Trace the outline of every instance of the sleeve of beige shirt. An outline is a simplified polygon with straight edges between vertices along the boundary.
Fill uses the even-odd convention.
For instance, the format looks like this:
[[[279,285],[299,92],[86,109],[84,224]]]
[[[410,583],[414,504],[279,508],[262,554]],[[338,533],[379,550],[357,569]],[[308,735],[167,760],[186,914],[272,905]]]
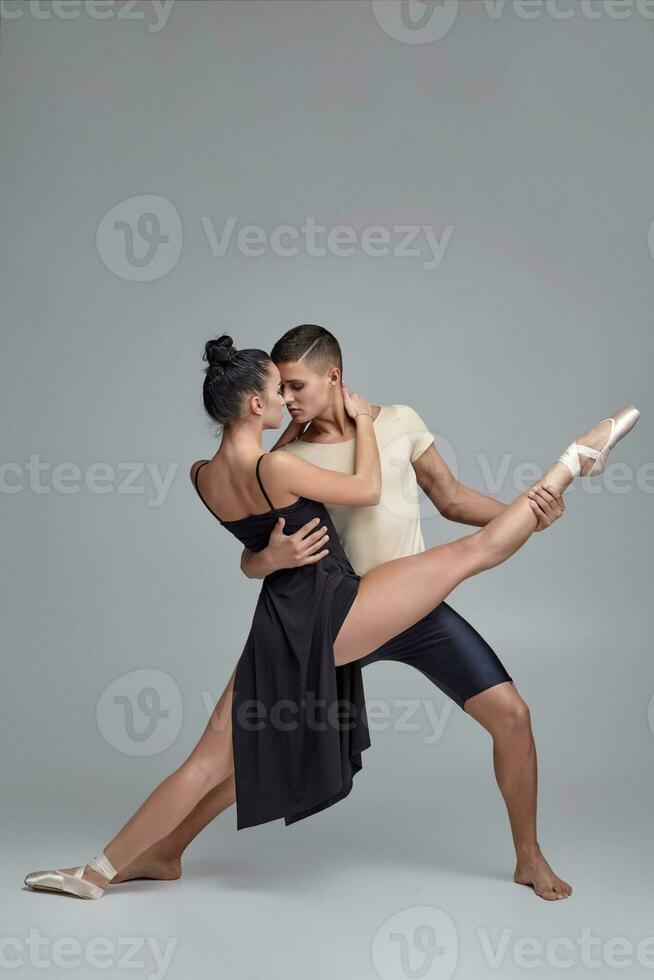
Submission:
[[[429,430],[422,418],[414,409],[406,405],[397,405],[402,430],[409,440],[411,447],[411,463],[419,458],[434,441],[434,436]]]

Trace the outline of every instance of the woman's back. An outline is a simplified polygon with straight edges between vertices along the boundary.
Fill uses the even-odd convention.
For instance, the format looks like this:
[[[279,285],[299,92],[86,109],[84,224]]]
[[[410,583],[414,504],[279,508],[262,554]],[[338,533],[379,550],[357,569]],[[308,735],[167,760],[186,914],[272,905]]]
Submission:
[[[193,464],[192,477],[202,467],[203,471],[198,481],[203,499],[223,524],[239,520],[244,516],[255,516],[275,509],[272,497],[282,511],[298,500],[299,493],[288,489],[288,478],[282,473],[281,481],[276,466],[282,454],[273,452],[264,452],[259,445],[255,451],[230,446],[226,451],[223,447],[213,458]],[[265,490],[263,480],[271,493]]]
[[[253,551],[261,551],[268,543],[270,534],[279,517],[284,516],[285,520],[284,533],[289,534],[294,532],[311,520],[317,518],[327,529],[330,546],[329,553],[316,564],[290,569],[280,569],[279,572],[290,572],[321,567],[323,573],[338,571],[355,574],[339,539],[328,511],[323,503],[301,496],[292,504],[278,508],[274,506],[264,486],[260,472],[260,464],[263,457],[270,453],[262,453],[257,460],[255,471],[258,483],[269,510],[232,520],[224,520],[209,506],[202,493],[198,484],[199,471],[210,461],[203,461],[196,469],[194,475],[195,488],[200,498],[212,515],[246,547]]]
[[[237,666],[232,709],[238,829],[283,817],[287,826],[336,802],[351,792],[353,776],[361,767],[361,752],[370,745],[360,664],[356,661],[336,668],[332,645],[357,594],[360,578],[352,569],[324,504],[302,496],[287,507],[274,508],[259,474],[260,455],[256,467],[257,480],[270,509],[235,520],[224,520],[207,504],[198,485],[198,473],[207,461],[196,468],[193,479],[199,497],[213,516],[245,546],[256,551],[265,547],[279,515],[286,517],[284,533],[292,533],[316,516],[327,528],[331,546],[329,554],[316,563],[279,569],[264,578],[247,641]],[[254,704],[258,705],[257,721],[240,715]],[[343,719],[342,709],[349,704],[351,717]],[[338,719],[333,719],[334,706],[340,706]],[[282,705],[284,717],[275,722]]]
[[[199,471],[210,461],[205,459],[196,469],[194,475],[195,488],[203,503],[216,519],[242,542],[246,547],[256,551],[260,550],[267,544],[271,531],[279,516],[283,515],[292,521],[295,515],[302,518],[301,523],[306,523],[313,515],[302,517],[307,505],[325,506],[301,496],[292,504],[279,508],[274,507],[263,485],[259,470],[260,461],[266,453],[258,457],[256,465],[256,479],[270,509],[259,513],[254,513],[238,519],[225,520],[220,517],[207,502],[198,484]]]
[[[205,344],[205,358],[209,363],[203,386],[203,401],[210,418],[224,428],[217,465],[195,464],[190,471],[196,491],[211,514],[247,548],[260,551],[267,545],[280,516],[285,518],[283,533],[288,536],[316,517],[330,534],[329,552],[316,562],[280,568],[264,577],[247,638],[235,670],[231,713],[238,830],[283,816],[287,825],[331,805],[349,793],[354,775],[361,767],[361,752],[371,744],[359,661],[336,666],[333,643],[357,595],[360,582],[345,553],[325,505],[313,497],[333,498],[335,489],[361,503],[373,496],[362,476],[377,453],[373,430],[368,431],[359,478],[330,472],[306,472],[309,465],[286,454],[261,452],[261,432],[281,426],[285,404],[279,371],[266,352],[256,349],[236,350],[227,334]],[[219,623],[225,623],[234,612],[234,604],[219,613]],[[260,469],[280,506],[275,507],[264,487]],[[353,411],[363,408],[353,399]],[[268,454],[268,468],[260,462]]]

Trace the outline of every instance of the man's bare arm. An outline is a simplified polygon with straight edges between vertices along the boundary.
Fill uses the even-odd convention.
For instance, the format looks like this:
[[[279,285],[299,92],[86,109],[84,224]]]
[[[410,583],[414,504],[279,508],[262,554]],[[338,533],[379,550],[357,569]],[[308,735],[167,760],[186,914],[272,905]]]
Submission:
[[[278,569],[316,563],[329,553],[329,549],[324,547],[329,540],[325,525],[321,525],[318,518],[313,519],[291,534],[284,534],[285,517],[280,517],[272,530],[268,545],[258,553],[244,547],[241,558],[241,569],[247,577],[262,579]]]
[[[449,515],[460,514],[461,490],[461,485],[440,455],[433,442],[416,460],[412,462],[418,484],[442,515],[451,519],[461,519]]]
[[[266,549],[256,552],[244,546],[241,558],[240,566],[242,571],[247,577],[255,579],[262,579],[273,570],[270,564],[270,556]]]
[[[461,484],[454,476],[432,443],[412,464],[415,472],[418,484],[444,517],[452,521],[480,527],[485,525],[505,509],[508,504]],[[533,511],[539,520],[538,532],[550,526],[565,511],[565,505],[561,494],[554,488],[549,487],[543,488],[539,487],[530,503]]]

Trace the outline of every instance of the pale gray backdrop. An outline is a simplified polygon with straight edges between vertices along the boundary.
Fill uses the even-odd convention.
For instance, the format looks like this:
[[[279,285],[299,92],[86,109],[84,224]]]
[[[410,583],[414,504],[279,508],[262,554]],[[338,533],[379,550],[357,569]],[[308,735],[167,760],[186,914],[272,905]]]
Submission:
[[[410,3],[329,2],[30,4],[10,1],[3,8],[0,72],[2,90],[3,512],[3,957],[16,978],[47,975],[120,976],[135,961],[139,976],[345,980],[511,976],[590,975],[584,929],[603,976],[649,976],[652,965],[650,883],[654,681],[651,641],[652,462],[653,136],[654,26],[652,4]],[[629,402],[641,409],[640,425],[613,453],[606,476],[571,488],[564,517],[499,568],[464,583],[448,599],[495,648],[530,706],[539,759],[539,839],[547,858],[576,891],[568,902],[546,903],[512,882],[513,854],[505,809],[493,776],[490,737],[419,674],[400,664],[373,664],[364,673],[367,699],[388,706],[348,800],[290,829],[280,821],[236,833],[233,807],[188,849],[181,881],[112,886],[100,904],[32,892],[21,883],[28,870],[83,863],[108,842],[149,792],[189,754],[243,647],[259,586],[238,572],[240,546],[207,513],[188,480],[190,463],[213,454],[217,439],[200,403],[204,342],[226,330],[239,346],[269,347],[286,329],[303,321],[325,324],[344,344],[345,380],[375,403],[406,403],[421,413],[462,482],[508,502],[516,495],[524,463],[543,469],[584,429]],[[428,547],[474,530],[448,522],[421,499]],[[157,968],[155,944],[171,958]],[[88,943],[105,941],[97,961]],[[312,243],[305,228],[324,225]]]

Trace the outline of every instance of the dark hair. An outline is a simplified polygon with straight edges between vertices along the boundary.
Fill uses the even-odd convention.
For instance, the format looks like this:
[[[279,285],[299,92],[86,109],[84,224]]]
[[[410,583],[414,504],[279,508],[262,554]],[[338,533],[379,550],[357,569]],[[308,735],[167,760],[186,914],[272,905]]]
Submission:
[[[270,359],[277,364],[298,361],[306,356],[306,363],[316,371],[323,372],[332,366],[337,366],[342,374],[342,355],[340,345],[334,336],[326,328],[312,324],[303,324],[295,327],[286,332],[275,344],[270,355]]]
[[[231,336],[224,334],[216,339],[209,340],[205,346],[203,359],[208,361],[203,387],[203,399],[205,409],[211,418],[224,427],[241,417],[242,405],[245,396],[253,394],[262,394],[268,379],[270,359],[265,351],[257,349],[235,349]]]

